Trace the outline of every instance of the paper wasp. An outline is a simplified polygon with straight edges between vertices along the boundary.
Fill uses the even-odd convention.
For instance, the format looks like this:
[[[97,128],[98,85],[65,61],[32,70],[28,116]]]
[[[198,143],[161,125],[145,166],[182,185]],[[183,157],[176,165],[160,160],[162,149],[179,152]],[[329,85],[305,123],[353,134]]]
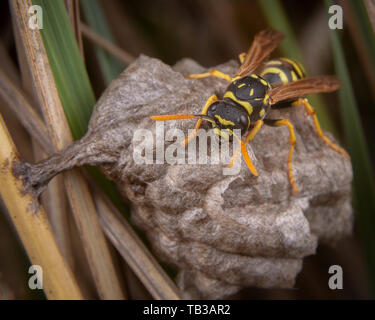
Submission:
[[[267,29],[260,32],[256,35],[247,53],[240,54],[241,65],[233,77],[214,69],[206,73],[189,75],[188,77],[197,79],[211,76],[226,79],[229,83],[222,100],[218,100],[215,93],[208,98],[200,115],[185,114],[175,115],[160,115],[150,117],[156,121],[160,121],[197,118],[197,122],[193,133],[185,141],[185,145],[195,136],[203,120],[210,122],[216,134],[225,139],[234,137],[240,141],[240,148],[234,155],[229,166],[231,167],[238,156],[241,152],[250,171],[257,177],[258,174],[246,150],[246,145],[252,140],[263,125],[276,126],[287,126],[289,130],[290,148],[287,162],[289,179],[294,193],[299,192],[292,171],[292,157],[296,140],[293,126],[288,119],[268,119],[267,115],[271,109],[283,108],[287,105],[291,107],[303,105],[308,115],[312,116],[318,135],[328,146],[348,158],[346,151],[329,140],[322,131],[313,107],[304,96],[310,94],[322,92],[331,92],[336,90],[340,87],[341,81],[333,76],[322,76],[306,78],[303,67],[295,61],[285,58],[272,60],[262,65],[261,64],[283,39],[283,34],[274,30]],[[233,132],[234,129],[241,129],[241,137],[236,136]]]

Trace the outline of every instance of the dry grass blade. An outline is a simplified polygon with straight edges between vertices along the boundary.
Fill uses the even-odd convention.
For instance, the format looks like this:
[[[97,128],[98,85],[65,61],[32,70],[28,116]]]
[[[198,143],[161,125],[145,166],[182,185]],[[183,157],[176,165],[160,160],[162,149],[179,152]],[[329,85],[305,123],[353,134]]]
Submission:
[[[64,257],[72,268],[74,264],[74,259],[72,253],[72,244],[70,240],[70,229],[68,223],[68,218],[66,210],[67,203],[63,181],[63,177],[57,177],[48,187],[41,200],[48,215],[57,241],[60,249]],[[21,72],[22,84],[17,71],[9,73],[7,71],[11,65],[16,70],[13,62],[7,53],[2,58],[1,64],[7,75],[11,76],[13,83],[8,89],[7,98],[12,96],[10,91],[14,91],[14,95],[18,97],[18,105],[23,105],[23,102],[29,101],[32,103],[32,95],[33,97],[31,76],[28,68],[25,53],[20,38],[19,32],[16,28],[14,33],[16,42],[16,46],[19,58]],[[44,126],[41,126],[42,120],[34,126],[36,132],[42,131],[43,140],[37,139],[31,135],[31,141],[30,145],[33,150],[33,160],[38,161],[46,157],[45,149],[46,140],[48,136],[48,132]],[[21,116],[26,124],[30,124],[31,119],[35,118],[31,116],[40,110],[37,105],[31,104],[26,106],[27,111]],[[16,91],[14,86],[23,87],[28,94],[28,97],[21,94],[17,95],[20,91]],[[11,98],[7,105],[14,105]],[[15,113],[19,112],[16,108]],[[54,150],[51,146],[51,152]],[[39,140],[43,142],[35,142]],[[7,79],[3,78],[4,82]],[[40,143],[44,144],[41,147]]]
[[[373,0],[366,0],[364,1],[369,17],[370,21],[372,25],[372,29],[374,30],[375,33],[375,1]]]
[[[126,220],[121,217],[114,207],[104,200],[104,197],[98,192],[95,200],[97,207],[105,233],[129,265],[134,271],[153,297],[159,299],[175,300],[180,298],[177,288],[166,273],[163,270],[154,258],[148,251]]]
[[[79,1],[77,0],[65,0],[65,6],[67,9],[68,14],[73,28],[76,40],[83,59],[84,59],[84,54],[82,38],[81,34],[80,19],[80,14]]]
[[[14,162],[18,160],[16,156],[17,152],[1,116],[0,117],[0,141],[2,142],[0,150],[0,193],[9,212],[32,263],[36,265],[40,265],[43,269],[43,285],[45,293],[49,299],[82,299],[81,293],[71,271],[64,260],[60,252],[43,208],[39,207],[37,212],[32,212],[34,198],[31,194],[22,194],[23,187],[22,182],[16,179],[12,172],[12,166]]]
[[[345,21],[347,25],[356,50],[369,84],[371,90],[369,90],[375,101],[375,76],[373,71],[375,67],[375,59],[374,55],[375,51],[374,38],[374,33],[370,23],[369,17],[366,16],[367,13],[364,4],[354,3],[350,3],[346,1],[341,1],[338,3],[342,6],[345,13]]]
[[[115,209],[104,201],[102,195],[96,192],[94,196],[100,217],[100,222],[109,239],[127,262],[156,300],[157,299],[179,299],[178,290],[174,284],[159,265],[127,222],[117,214]],[[9,104],[10,110],[17,111],[15,113],[21,120],[22,114],[27,113],[30,107],[26,101],[22,99],[23,103],[17,104]],[[44,124],[36,113],[32,113],[29,118],[30,122],[30,127],[26,127],[29,132],[35,132],[34,126],[40,125],[41,131],[47,131]],[[53,146],[47,140],[47,149],[44,151],[52,150]],[[41,137],[38,134],[35,137],[38,142]],[[14,94],[21,96],[22,94],[18,91]]]
[[[23,1],[11,1],[12,15],[18,30],[19,30],[31,73],[35,92],[47,123],[47,127],[53,144],[56,150],[61,150],[72,142],[72,137],[64,113],[50,68],[48,58],[39,32],[31,30],[28,25],[28,9],[32,4],[31,0]],[[85,250],[98,292],[101,298],[108,299],[123,299],[124,295],[120,286],[118,277],[116,273],[108,247],[100,227],[94,204],[86,183],[78,171],[70,171],[65,174],[65,183],[68,196],[81,237],[83,241]]]
[[[0,113],[2,114],[3,118],[6,123],[13,140],[21,156],[27,161],[31,161],[33,158],[32,151],[32,147],[30,141],[30,136],[18,119],[14,111],[9,110],[8,103],[4,99],[0,98]],[[19,73],[15,65],[11,60],[7,50],[3,42],[0,42],[0,68],[15,85],[20,88],[20,80]]]
[[[81,28],[82,34],[94,43],[99,46],[106,50],[111,54],[116,57],[121,61],[125,63],[126,65],[131,63],[134,59],[134,57],[125,51],[106,39],[95,32],[89,27],[85,24],[81,22],[80,24]]]
[[[50,143],[48,137],[48,132],[44,124],[41,119],[37,116],[36,112],[28,102],[26,97],[21,93],[2,70],[0,70],[0,95],[9,106],[12,106],[11,109],[25,128],[26,128],[32,137],[36,139],[43,149],[49,153],[53,153],[54,149]]]
[[[73,269],[75,268],[75,264],[71,234],[71,228],[69,221],[70,210],[65,192],[64,181],[64,176],[58,176],[50,182],[42,198],[43,205],[46,211],[60,249],[64,257]],[[45,152],[42,152],[39,146],[40,153],[45,155]]]

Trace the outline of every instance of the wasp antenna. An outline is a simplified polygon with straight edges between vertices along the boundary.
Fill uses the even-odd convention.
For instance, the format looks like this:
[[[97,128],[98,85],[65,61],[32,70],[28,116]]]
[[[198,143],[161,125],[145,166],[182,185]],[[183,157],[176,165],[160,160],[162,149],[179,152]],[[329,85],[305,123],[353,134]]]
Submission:
[[[212,123],[215,123],[215,119],[207,115],[199,114],[198,114],[194,116],[196,116],[196,117],[201,119],[202,120],[208,121]]]
[[[155,121],[165,121],[174,120],[189,119],[193,119],[198,118],[197,116],[190,114],[182,114],[178,115],[163,115],[151,116],[151,119]]]

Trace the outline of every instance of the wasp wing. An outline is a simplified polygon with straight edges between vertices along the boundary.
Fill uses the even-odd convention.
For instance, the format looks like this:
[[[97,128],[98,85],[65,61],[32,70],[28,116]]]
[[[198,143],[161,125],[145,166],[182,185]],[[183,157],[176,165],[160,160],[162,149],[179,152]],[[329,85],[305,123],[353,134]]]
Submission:
[[[266,29],[259,32],[255,37],[248,51],[244,61],[238,70],[234,77],[238,76],[242,77],[247,75],[254,71],[265,58],[278,46],[284,37],[282,33],[275,30],[270,29]]]
[[[337,77],[333,76],[319,76],[299,80],[289,83],[281,85],[272,89],[268,92],[270,103],[273,104],[285,100],[297,98],[310,94],[322,92],[331,92],[336,90],[341,86],[341,81]]]

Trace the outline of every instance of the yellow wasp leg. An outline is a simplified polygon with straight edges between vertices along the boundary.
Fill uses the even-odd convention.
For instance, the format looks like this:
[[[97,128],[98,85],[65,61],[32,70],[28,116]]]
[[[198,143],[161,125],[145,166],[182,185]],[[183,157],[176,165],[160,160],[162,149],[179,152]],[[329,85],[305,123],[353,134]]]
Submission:
[[[312,115],[316,129],[319,136],[327,145],[337,152],[343,155],[348,159],[350,159],[350,157],[346,151],[342,148],[335,144],[323,134],[317,117],[314,109],[311,105],[306,98],[300,98],[291,104],[293,105],[291,106],[298,106],[303,105],[308,115]]]
[[[215,69],[211,69],[209,72],[197,74],[191,74],[187,76],[187,78],[196,79],[204,78],[207,77],[212,76],[223,79],[228,80],[226,81],[231,82],[231,78],[232,79],[229,75],[224,73],[220,71]]]
[[[249,132],[246,137],[244,142],[241,144],[241,148],[234,154],[231,161],[228,165],[230,169],[241,152],[243,152],[242,153],[247,164],[251,172],[256,176],[258,176],[258,174],[249,157],[247,153],[246,146],[248,143],[252,141],[262,126],[264,122],[262,120],[258,120],[255,124],[254,126]]]
[[[241,65],[244,61],[247,53],[245,52],[239,54],[239,59],[241,63]]]
[[[296,139],[294,130],[293,126],[290,122],[290,121],[286,119],[280,120],[273,120],[268,119],[264,120],[267,125],[274,126],[287,126],[289,130],[289,135],[290,149],[287,163],[288,165],[288,175],[290,183],[292,187],[293,193],[296,194],[298,193],[298,188],[293,175],[292,166],[292,159],[295,143],[296,145]]]
[[[207,100],[201,112],[202,115],[205,115],[210,105],[218,100],[216,94],[212,94]],[[186,145],[194,138],[202,122],[202,119],[198,119],[195,126],[194,131],[184,140],[183,144]]]

